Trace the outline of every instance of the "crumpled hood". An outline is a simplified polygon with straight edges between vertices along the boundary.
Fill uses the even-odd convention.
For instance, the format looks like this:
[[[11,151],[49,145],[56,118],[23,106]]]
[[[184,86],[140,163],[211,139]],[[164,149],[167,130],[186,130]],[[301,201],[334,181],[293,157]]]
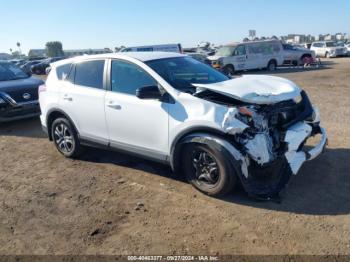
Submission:
[[[272,76],[254,75],[243,75],[242,77],[238,77],[230,80],[212,84],[193,84],[194,86],[214,91],[248,103],[261,104],[272,104],[292,99],[300,95],[301,90],[296,84],[286,79]]]

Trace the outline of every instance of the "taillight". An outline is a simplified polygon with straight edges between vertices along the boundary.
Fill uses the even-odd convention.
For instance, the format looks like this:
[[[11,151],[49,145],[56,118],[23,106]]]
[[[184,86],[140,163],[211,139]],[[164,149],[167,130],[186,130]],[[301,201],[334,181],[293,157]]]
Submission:
[[[43,92],[47,91],[46,85],[44,84],[42,85],[40,85],[38,89],[38,90],[39,95],[42,91]]]

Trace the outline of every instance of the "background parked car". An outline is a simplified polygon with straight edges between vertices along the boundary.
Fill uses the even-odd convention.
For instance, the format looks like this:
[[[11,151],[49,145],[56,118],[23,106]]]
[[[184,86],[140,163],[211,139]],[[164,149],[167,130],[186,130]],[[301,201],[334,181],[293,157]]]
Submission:
[[[64,57],[52,57],[54,58],[49,58],[43,61],[42,62],[32,66],[31,68],[31,72],[38,75],[45,74],[46,72],[46,68],[50,66],[50,62],[51,63],[64,59]]]
[[[291,64],[296,65],[303,64],[306,57],[307,58],[311,58],[309,57],[315,58],[315,52],[306,48],[305,48],[298,46],[294,46],[290,44],[283,44],[283,52],[284,64]]]
[[[341,42],[337,42],[337,46],[341,47],[345,49],[345,55],[348,56],[350,55],[350,44],[348,41],[347,43]]]
[[[201,53],[187,53],[186,55],[190,56],[198,61],[199,61],[206,64],[211,65],[211,60],[209,60],[205,54]]]
[[[283,65],[283,48],[282,43],[278,40],[269,40],[265,41],[258,41],[246,42],[228,45],[219,48],[214,56],[209,56],[208,59],[212,61],[212,67],[219,69],[228,75],[233,75],[237,71],[266,68],[271,71],[276,70],[277,66]]]
[[[19,119],[32,117],[40,115],[40,110],[38,102],[38,87],[45,83],[41,80],[33,77],[25,72],[17,66],[8,62],[0,62],[0,123]]]
[[[42,62],[41,60],[37,60],[33,61],[29,61],[24,64],[20,66],[21,69],[28,74],[31,73],[31,67],[34,65],[38,64]]]
[[[321,42],[316,42],[312,43],[312,45],[310,49],[314,51],[318,57],[327,57],[327,58],[343,56],[346,55],[347,51],[348,50],[344,47],[340,47],[333,41],[319,41]]]
[[[350,43],[346,43],[348,44],[345,44],[345,46],[347,50],[347,56],[350,56]]]

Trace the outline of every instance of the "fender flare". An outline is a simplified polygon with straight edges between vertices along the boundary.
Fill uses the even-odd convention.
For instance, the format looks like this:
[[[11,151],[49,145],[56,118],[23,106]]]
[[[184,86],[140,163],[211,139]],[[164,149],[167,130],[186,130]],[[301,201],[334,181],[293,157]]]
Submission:
[[[235,168],[237,172],[247,177],[248,175],[248,164],[246,159],[239,150],[235,148],[233,144],[232,144],[223,137],[217,134],[213,134],[202,132],[194,132],[196,133],[191,133],[181,138],[176,144],[171,153],[170,163],[171,167],[175,172],[180,170],[180,161],[179,154],[183,146],[190,143],[196,143],[208,145],[212,147],[216,148],[220,151],[224,150],[231,156],[233,161],[231,161]]]
[[[46,125],[48,133],[49,140],[52,141],[51,130],[51,128],[52,120],[50,124],[50,116],[54,113],[58,113],[62,115],[69,120],[71,124],[72,124],[74,129],[76,130],[78,137],[80,137],[78,129],[77,129],[75,124],[73,120],[70,118],[68,114],[61,109],[57,108],[52,108],[47,112],[46,117]]]

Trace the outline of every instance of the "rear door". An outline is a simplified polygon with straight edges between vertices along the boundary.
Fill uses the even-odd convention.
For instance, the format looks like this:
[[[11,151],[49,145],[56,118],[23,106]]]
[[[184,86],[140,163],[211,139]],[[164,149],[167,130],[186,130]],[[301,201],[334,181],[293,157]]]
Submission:
[[[69,116],[73,121],[77,127],[81,138],[106,145],[108,144],[108,136],[105,117],[104,106],[104,101],[106,92],[105,87],[105,60],[98,59],[96,60],[89,60],[74,64],[72,69],[67,79],[61,89],[60,102],[60,106]]]

